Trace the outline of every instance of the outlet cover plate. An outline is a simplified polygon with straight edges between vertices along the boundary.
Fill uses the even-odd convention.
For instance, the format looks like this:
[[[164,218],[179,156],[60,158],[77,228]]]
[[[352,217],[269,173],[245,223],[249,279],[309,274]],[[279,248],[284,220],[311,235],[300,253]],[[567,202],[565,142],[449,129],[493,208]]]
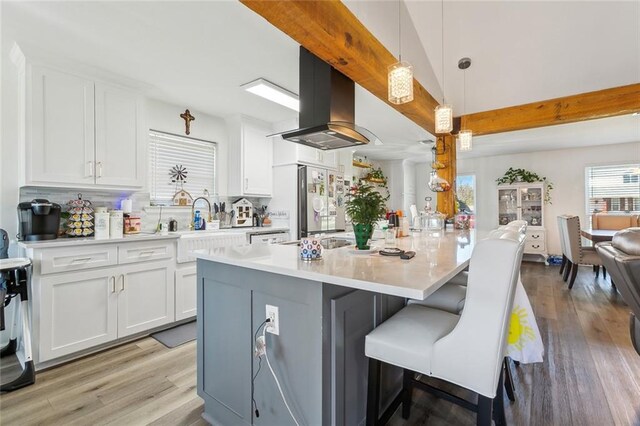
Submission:
[[[266,331],[275,335],[279,335],[279,310],[277,306],[269,305],[267,304],[265,308],[266,314],[266,318],[271,318],[271,322],[267,323],[266,327]]]

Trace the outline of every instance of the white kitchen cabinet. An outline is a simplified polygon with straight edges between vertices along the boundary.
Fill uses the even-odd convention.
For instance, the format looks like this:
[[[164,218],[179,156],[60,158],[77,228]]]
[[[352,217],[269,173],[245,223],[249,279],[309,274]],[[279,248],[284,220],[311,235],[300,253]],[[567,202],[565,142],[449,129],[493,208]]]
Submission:
[[[139,95],[112,85],[95,82],[95,129],[96,163],[95,168],[96,184],[103,186],[143,187],[146,168],[146,146],[145,141],[146,135],[143,114],[144,114],[142,100]]]
[[[142,97],[136,90],[127,88],[38,63],[31,63],[24,60],[14,60],[19,66],[21,93],[20,119],[23,130],[20,142],[24,165],[22,184],[33,186],[49,186],[83,188],[101,187],[123,189],[139,189],[144,186],[146,174],[146,132]]]
[[[174,267],[172,262],[155,262],[147,263],[133,264],[129,266],[121,267],[117,278],[118,290],[118,338],[123,337],[166,324],[174,321]]]
[[[94,128],[94,82],[81,77],[47,68],[33,66],[27,79],[30,84],[30,95],[27,101],[27,112],[26,138],[28,142],[26,149],[26,184],[67,183],[74,183],[82,185],[91,185],[95,182],[93,166],[95,159]]]
[[[36,249],[28,249],[27,254],[34,262],[34,273],[32,277],[33,296],[31,300],[33,308],[35,353],[37,362],[41,363],[116,340],[134,334],[150,330],[175,321],[175,242],[171,240],[128,242]]]
[[[177,269],[175,275],[175,313],[176,321],[178,321],[195,316],[197,311],[197,270],[196,265]]]
[[[271,133],[267,125],[244,117],[232,117],[228,122],[230,139],[229,154],[229,166],[228,193],[232,196],[248,196],[271,197],[272,193],[273,175],[272,167],[273,163],[273,151],[272,140],[266,136]]]
[[[497,193],[498,201],[498,220],[500,225],[505,225],[514,220],[525,220],[528,224],[524,253],[542,256],[547,264],[548,255],[546,241],[546,221],[544,209],[545,189],[543,183],[521,183],[523,184],[505,185],[499,185]]]
[[[38,349],[40,362],[66,355],[117,339],[118,313],[118,295],[115,285],[116,273],[115,268],[103,268],[98,270],[59,274],[44,277],[39,281],[40,295],[40,306],[39,315],[40,321]],[[37,310],[33,313],[38,314]]]

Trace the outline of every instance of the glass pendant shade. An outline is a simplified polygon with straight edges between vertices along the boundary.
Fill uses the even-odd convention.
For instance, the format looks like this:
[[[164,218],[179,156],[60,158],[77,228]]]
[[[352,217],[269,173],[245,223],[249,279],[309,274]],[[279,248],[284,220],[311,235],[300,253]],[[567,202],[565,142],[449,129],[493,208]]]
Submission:
[[[458,133],[458,139],[460,146],[460,151],[471,151],[472,149],[472,131],[470,130],[463,130]]]
[[[413,68],[407,61],[402,61],[389,66],[388,71],[388,101],[394,104],[401,104],[410,102],[414,99],[413,88]]]
[[[453,111],[451,105],[438,105],[435,109],[435,133],[450,133],[453,129]]]
[[[432,170],[429,181],[428,185],[430,190],[434,192],[443,192],[447,191],[451,189],[451,185],[446,179],[442,178],[438,175],[436,170]]]

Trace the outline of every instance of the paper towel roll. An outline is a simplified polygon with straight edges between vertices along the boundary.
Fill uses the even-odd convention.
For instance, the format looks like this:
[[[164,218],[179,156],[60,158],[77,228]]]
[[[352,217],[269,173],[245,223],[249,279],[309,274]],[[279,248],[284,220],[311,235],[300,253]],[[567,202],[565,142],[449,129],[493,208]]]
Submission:
[[[122,210],[124,214],[130,214],[132,211],[132,200],[130,199],[125,199],[121,201],[121,210]]]

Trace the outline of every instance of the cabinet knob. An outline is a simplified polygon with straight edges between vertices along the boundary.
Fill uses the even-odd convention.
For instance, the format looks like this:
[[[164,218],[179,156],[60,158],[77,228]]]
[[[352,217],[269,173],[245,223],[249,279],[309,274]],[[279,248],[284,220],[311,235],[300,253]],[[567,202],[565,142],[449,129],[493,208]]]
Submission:
[[[101,162],[97,162],[97,177],[100,178],[102,177],[102,164]]]
[[[111,276],[109,279],[111,280],[111,293],[115,293],[116,292],[115,287],[115,283],[116,279],[115,276]]]
[[[123,274],[121,274],[119,278],[121,279],[121,284],[120,291],[124,291],[125,289],[125,275]]]
[[[88,161],[89,175],[89,177],[93,177],[94,175],[94,166],[93,161]]]

